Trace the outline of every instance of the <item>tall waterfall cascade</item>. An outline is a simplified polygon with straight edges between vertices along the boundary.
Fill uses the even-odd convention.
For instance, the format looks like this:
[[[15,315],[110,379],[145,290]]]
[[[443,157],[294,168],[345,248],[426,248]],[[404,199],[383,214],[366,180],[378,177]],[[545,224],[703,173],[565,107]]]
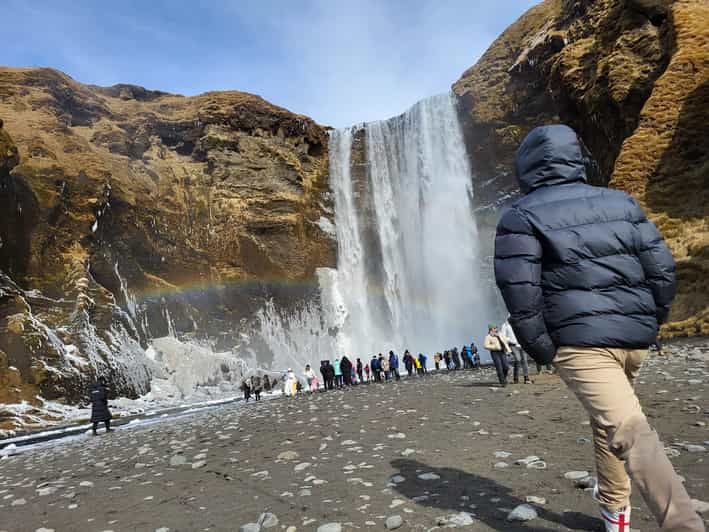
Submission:
[[[390,349],[429,353],[470,342],[482,330],[480,276],[477,254],[477,231],[473,214],[471,170],[457,114],[455,97],[449,93],[422,100],[404,114],[391,119],[362,125],[366,160],[365,172],[360,180],[353,178],[350,148],[358,127],[333,132],[330,141],[330,179],[335,198],[335,221],[338,245],[337,286],[346,312],[340,333],[347,343],[341,347],[359,356],[377,353]]]
[[[425,99],[400,116],[330,132],[330,184],[335,202],[335,225],[338,250],[337,269],[320,269],[321,306],[317,311],[311,308],[282,325],[269,311],[263,317],[261,335],[274,351],[274,364],[315,363],[319,360],[345,355],[367,359],[372,355],[392,349],[399,353],[406,349],[427,354],[479,340],[484,332],[486,291],[481,274],[476,223],[473,213],[472,174],[457,113],[455,96],[451,93]]]

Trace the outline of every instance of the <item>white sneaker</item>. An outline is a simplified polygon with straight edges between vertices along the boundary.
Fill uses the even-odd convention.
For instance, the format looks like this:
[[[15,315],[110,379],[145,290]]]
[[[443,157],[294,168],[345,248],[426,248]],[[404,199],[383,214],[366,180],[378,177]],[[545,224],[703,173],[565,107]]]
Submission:
[[[630,518],[631,508],[629,504],[624,510],[614,512],[608,510],[604,507],[600,505],[600,511],[605,527],[606,532],[630,532]]]
[[[601,504],[599,503],[600,512],[604,523],[606,532],[630,532],[630,522],[631,506],[629,505],[620,511],[610,511]],[[598,503],[599,499],[598,485],[596,484],[593,490],[593,497]]]

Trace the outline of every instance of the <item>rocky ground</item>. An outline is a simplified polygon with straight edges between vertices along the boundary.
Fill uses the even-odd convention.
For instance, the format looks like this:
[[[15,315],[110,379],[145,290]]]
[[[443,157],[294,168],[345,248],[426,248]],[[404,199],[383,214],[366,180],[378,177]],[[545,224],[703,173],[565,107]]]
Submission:
[[[227,405],[187,417],[61,443],[8,457],[0,463],[0,531],[135,531],[258,530],[257,521],[266,529],[335,531],[395,527],[405,530],[429,530],[448,526],[480,530],[599,530],[592,498],[572,480],[594,470],[589,425],[580,406],[555,375],[534,376],[534,384],[492,388],[493,373],[488,369],[478,372],[457,372],[296,398],[246,405]],[[708,420],[709,343],[671,347],[670,357],[650,357],[636,386],[647,413],[657,427],[693,498],[709,500]],[[643,502],[635,495],[633,529],[645,531],[657,529]],[[538,516],[527,522],[508,522],[511,510],[528,502]]]

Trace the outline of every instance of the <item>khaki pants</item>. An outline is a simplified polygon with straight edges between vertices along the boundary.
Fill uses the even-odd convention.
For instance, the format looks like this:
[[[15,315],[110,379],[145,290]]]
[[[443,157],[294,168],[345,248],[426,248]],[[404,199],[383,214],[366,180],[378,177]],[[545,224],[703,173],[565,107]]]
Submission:
[[[637,485],[646,503],[663,530],[679,532],[704,532],[705,528],[702,520],[694,510],[690,498],[666,455],[656,432],[649,426],[633,388],[633,382],[647,354],[647,349],[598,348],[586,347],[560,347],[553,362],[560,376],[581,402],[590,416],[593,431],[599,495],[600,502],[610,510],[618,511],[630,503],[630,476]]]

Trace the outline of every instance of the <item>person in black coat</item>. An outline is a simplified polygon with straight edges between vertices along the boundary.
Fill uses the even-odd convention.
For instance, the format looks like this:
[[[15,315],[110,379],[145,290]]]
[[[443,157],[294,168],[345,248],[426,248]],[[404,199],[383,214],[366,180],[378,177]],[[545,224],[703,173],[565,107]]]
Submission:
[[[352,383],[352,371],[353,367],[351,362],[347,356],[343,356],[340,362],[340,366],[343,378],[343,382],[345,386],[350,386]]]
[[[675,265],[671,254],[661,235],[635,199],[621,191],[586,184],[586,170],[591,160],[572,129],[565,125],[551,125],[533,129],[517,149],[516,170],[522,195],[502,216],[497,228],[494,263],[496,280],[511,316],[509,321],[521,346],[538,364],[554,364],[560,376],[579,399],[591,417],[599,481],[594,492],[608,531],[620,523],[630,528],[630,475],[663,531],[704,531],[704,526],[654,430],[648,424],[632,385],[650,346],[656,339],[659,325],[666,320],[675,292]]]
[[[96,435],[99,423],[103,421],[107,432],[111,432],[110,423],[112,416],[108,406],[108,393],[106,381],[104,377],[100,376],[97,381],[92,387],[90,391],[90,395],[92,404],[92,413],[91,418],[93,435]]]
[[[356,358],[356,372],[359,380],[359,384],[364,382],[363,369],[363,364],[360,358]]]

